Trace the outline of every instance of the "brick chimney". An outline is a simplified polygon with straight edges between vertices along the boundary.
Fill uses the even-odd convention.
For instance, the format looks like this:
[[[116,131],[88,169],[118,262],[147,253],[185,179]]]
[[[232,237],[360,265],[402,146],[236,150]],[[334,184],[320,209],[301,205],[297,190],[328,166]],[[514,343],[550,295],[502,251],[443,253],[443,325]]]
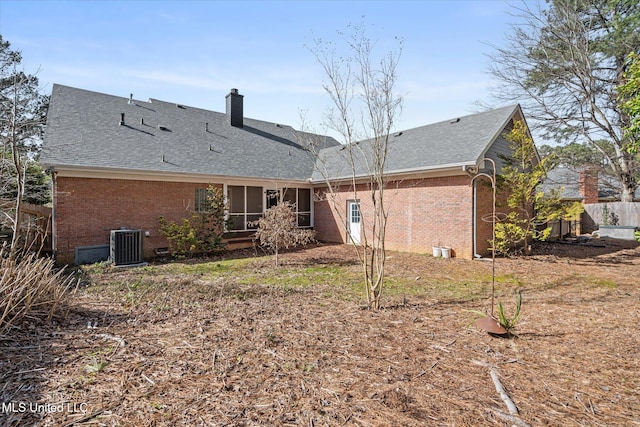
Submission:
[[[238,94],[238,89],[232,88],[227,96],[226,94],[226,114],[230,124],[235,127],[242,128],[243,126],[243,95]]]
[[[599,195],[598,188],[598,171],[593,169],[584,169],[579,172],[579,189],[580,193],[583,198],[583,203],[585,204],[598,203],[599,200],[598,195]]]

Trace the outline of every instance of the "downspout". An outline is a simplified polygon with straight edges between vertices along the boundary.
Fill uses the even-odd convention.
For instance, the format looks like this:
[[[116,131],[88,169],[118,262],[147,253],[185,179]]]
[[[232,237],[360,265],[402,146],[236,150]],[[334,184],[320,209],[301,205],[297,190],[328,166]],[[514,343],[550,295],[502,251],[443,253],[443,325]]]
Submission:
[[[474,180],[473,185],[473,204],[472,213],[473,217],[472,221],[473,227],[473,234],[472,238],[473,242],[473,258],[480,258],[477,251],[477,184]]]
[[[51,175],[51,188],[52,200],[51,223],[51,234],[52,256],[54,263],[57,262],[57,237],[56,214],[56,201],[57,203],[56,194],[56,177],[57,173],[54,167],[50,167],[49,171]]]

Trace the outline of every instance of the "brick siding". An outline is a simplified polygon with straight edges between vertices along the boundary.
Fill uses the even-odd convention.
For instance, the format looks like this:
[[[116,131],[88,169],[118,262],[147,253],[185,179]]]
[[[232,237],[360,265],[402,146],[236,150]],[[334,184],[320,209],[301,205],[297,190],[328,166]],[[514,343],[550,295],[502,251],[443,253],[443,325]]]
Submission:
[[[477,253],[485,257],[491,256],[491,241],[493,236],[492,225],[493,199],[493,191],[490,182],[483,178],[476,180],[476,202],[477,206],[476,211],[476,245]],[[497,204],[500,205],[500,200],[507,200],[499,192],[497,195]],[[500,212],[504,210],[496,206],[496,211],[500,216]]]
[[[389,211],[385,244],[388,249],[424,253],[431,253],[433,244],[451,247],[455,256],[469,259],[473,258],[473,189],[469,184],[469,176],[460,176],[414,179],[390,182],[385,190],[385,205]],[[324,196],[325,190],[316,188],[315,225],[317,236],[320,241],[346,242],[346,209],[347,201],[355,198],[351,188],[344,186],[333,196]],[[358,187],[358,199],[360,200],[364,226],[367,231],[372,211],[370,194],[364,184]],[[491,238],[491,225],[478,220],[478,233],[482,236],[477,243],[480,252],[486,252],[487,240]],[[491,192],[480,190],[478,194],[479,206],[478,217],[482,216],[488,200],[489,212],[491,204]]]
[[[168,242],[159,232],[158,216],[162,215],[169,220],[176,221],[189,216],[194,207],[195,188],[207,188],[208,184],[178,183],[171,182],[59,177],[56,180],[56,204],[55,208],[57,244],[57,262],[62,263],[74,263],[75,247],[82,246],[105,245],[110,242],[110,230],[123,228],[130,229],[141,229],[149,232],[149,237],[144,237],[144,257],[154,256],[154,248],[168,247]]]
[[[61,263],[73,263],[75,247],[109,244],[110,230],[123,228],[148,230],[150,236],[144,238],[144,257],[154,256],[154,249],[168,246],[168,242],[159,232],[158,216],[162,215],[169,220],[177,221],[189,216],[194,207],[195,188],[206,188],[207,184],[128,180],[58,177],[56,181],[56,216],[57,260]],[[469,176],[456,176],[402,180],[389,183],[385,191],[385,204],[389,211],[386,235],[386,247],[391,250],[430,253],[434,243],[451,247],[454,256],[471,259],[473,255],[473,189],[469,184]],[[335,201],[325,196],[321,188],[314,189],[314,224],[318,240],[328,242],[347,242],[346,211],[347,201],[353,199],[353,191],[345,186],[336,195]],[[478,184],[477,242],[478,252],[486,256],[491,235],[491,224],[483,221],[481,217],[491,211],[491,189]],[[365,232],[371,216],[371,196],[364,184],[358,187]]]

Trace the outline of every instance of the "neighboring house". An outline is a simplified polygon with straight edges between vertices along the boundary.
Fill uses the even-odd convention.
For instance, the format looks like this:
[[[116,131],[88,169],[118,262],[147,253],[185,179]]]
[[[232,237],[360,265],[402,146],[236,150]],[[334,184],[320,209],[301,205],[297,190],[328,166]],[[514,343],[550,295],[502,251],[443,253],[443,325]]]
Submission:
[[[310,143],[319,148],[332,181],[352,176],[343,159],[344,147],[331,137],[301,133],[288,126],[243,117],[243,96],[234,88],[226,97],[226,113],[220,113],[152,99],[147,102],[57,85],[53,86],[41,159],[53,175],[53,243],[57,261],[61,263],[77,262],[83,250],[108,248],[111,230],[134,229],[144,230],[144,256],[148,257],[169,244],[159,232],[158,216],[177,221],[198,209],[208,184],[222,187],[229,200],[231,225],[227,235],[229,244],[248,242],[253,229],[247,224],[261,216],[270,205],[270,194],[285,189],[285,197],[297,205],[299,227],[314,227],[320,241],[339,242],[354,240],[360,213],[367,215],[366,188],[355,201],[346,179],[341,201],[334,206],[322,196],[325,182],[320,164],[308,148]],[[491,233],[490,222],[482,220],[491,210],[491,188],[479,180],[471,187],[470,172],[489,165],[482,162],[483,157],[499,160],[499,155],[509,155],[509,147],[502,135],[513,127],[513,120],[524,120],[520,107],[516,105],[400,132],[391,137],[386,171],[389,181],[387,205],[390,209],[386,243],[388,249],[430,253],[432,244],[450,245],[457,256],[471,258],[476,254],[486,254]],[[366,175],[358,164],[356,176]]]
[[[577,170],[562,166],[549,170],[544,182],[540,187],[541,191],[547,193],[553,190],[561,191],[559,195],[563,201],[572,202],[582,202],[585,206],[585,210],[576,224],[564,224],[561,235],[567,234],[567,226],[572,227],[572,232],[579,234],[590,233],[598,229],[602,221],[602,212],[607,212],[612,204],[620,201],[620,182],[613,177],[600,175],[596,169],[585,169]],[[640,200],[640,187],[634,195],[635,200]],[[591,206],[595,204],[600,204],[600,206]]]
[[[563,166],[559,166],[549,171],[541,187],[542,191],[547,192],[552,189],[560,190],[560,198],[567,201],[578,201],[585,204],[596,203],[614,202],[620,200],[620,185],[614,178],[607,176],[600,176],[597,170],[586,170],[588,169],[577,170]],[[640,199],[640,188],[635,195],[635,199]]]

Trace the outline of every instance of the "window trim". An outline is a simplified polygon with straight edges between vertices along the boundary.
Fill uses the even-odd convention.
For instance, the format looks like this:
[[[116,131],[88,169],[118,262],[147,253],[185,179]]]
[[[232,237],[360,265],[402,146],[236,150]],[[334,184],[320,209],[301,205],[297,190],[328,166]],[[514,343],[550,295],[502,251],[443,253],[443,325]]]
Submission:
[[[243,227],[234,229],[230,227],[225,231],[232,233],[238,233],[255,231],[255,228],[247,228],[247,220],[252,221],[263,216],[269,204],[269,194],[278,193],[278,201],[282,193],[289,190],[295,190],[295,202],[294,204],[298,228],[314,228],[314,211],[313,207],[314,193],[313,188],[307,187],[285,186],[279,187],[275,186],[253,185],[245,183],[234,182],[224,184],[224,192],[229,207],[226,213],[227,221],[237,217],[242,217]],[[262,208],[262,212],[246,212],[247,206],[247,196],[249,187],[261,188],[262,197],[261,204]],[[231,200],[229,196],[230,187],[242,187],[244,190],[243,194],[244,212],[231,212]],[[308,192],[308,198],[309,210],[299,210],[300,190]],[[301,225],[300,216],[305,214],[308,218],[308,225]],[[233,225],[231,220],[229,225]]]
[[[198,213],[204,213],[209,210],[205,207],[208,200],[208,188],[196,187],[194,194],[194,211]]]
[[[229,204],[231,204],[231,200],[229,192],[231,187],[242,188],[243,190],[243,212],[232,212],[230,206],[227,215],[228,219],[237,218],[242,218],[242,228],[229,228],[228,232],[235,232],[252,231],[256,229],[255,227],[248,227],[247,223],[260,218],[264,213],[264,187],[252,185],[227,185],[225,193]],[[249,188],[258,188],[260,189],[259,193],[261,197],[259,205],[262,209],[262,212],[247,212]],[[253,219],[254,217],[258,218]]]

